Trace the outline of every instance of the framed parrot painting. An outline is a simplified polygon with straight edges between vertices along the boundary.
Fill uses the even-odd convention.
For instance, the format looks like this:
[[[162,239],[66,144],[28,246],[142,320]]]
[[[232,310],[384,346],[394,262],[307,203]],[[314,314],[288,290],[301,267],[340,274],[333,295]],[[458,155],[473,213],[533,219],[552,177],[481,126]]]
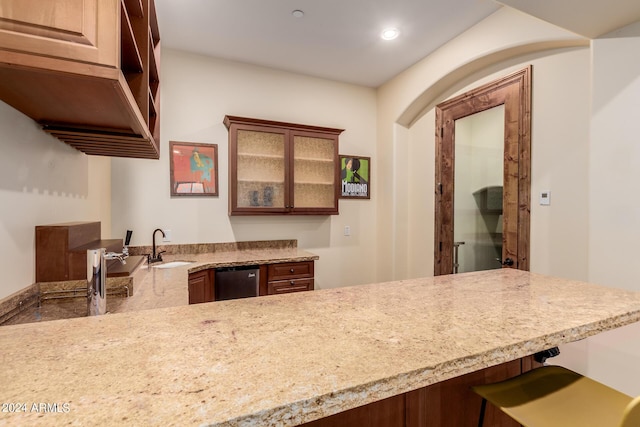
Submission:
[[[170,168],[171,196],[218,196],[218,148],[217,144],[210,144],[170,141]]]

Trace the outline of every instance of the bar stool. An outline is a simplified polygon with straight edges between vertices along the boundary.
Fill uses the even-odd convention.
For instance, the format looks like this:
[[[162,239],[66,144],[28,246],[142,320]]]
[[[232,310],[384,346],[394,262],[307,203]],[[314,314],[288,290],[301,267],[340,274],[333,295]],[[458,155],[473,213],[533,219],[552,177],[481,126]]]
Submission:
[[[558,366],[543,366],[513,378],[497,383],[475,386],[471,389],[483,398],[479,422],[479,427],[483,426],[485,408],[488,401],[519,423],[527,427],[640,427],[640,397],[633,398],[598,382],[565,368]]]

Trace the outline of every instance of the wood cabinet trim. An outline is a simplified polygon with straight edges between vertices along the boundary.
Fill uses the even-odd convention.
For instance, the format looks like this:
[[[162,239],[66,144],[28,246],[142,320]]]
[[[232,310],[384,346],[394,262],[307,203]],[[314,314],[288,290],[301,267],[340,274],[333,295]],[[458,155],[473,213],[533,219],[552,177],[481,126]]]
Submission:
[[[338,135],[342,133],[344,129],[333,128],[293,123],[268,120],[242,117],[226,115],[223,121],[228,130],[232,124],[240,124],[249,126],[253,125],[263,128],[271,128],[280,129],[284,128],[292,130],[309,131],[332,134]]]

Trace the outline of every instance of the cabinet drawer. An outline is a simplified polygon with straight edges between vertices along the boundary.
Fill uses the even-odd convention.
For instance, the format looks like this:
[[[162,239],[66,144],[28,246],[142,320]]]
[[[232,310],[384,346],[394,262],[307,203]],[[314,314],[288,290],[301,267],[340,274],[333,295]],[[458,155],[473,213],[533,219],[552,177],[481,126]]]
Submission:
[[[314,289],[314,279],[301,279],[287,280],[272,282],[268,282],[267,294],[270,295],[278,294],[295,292],[310,291]]]
[[[314,261],[307,261],[305,262],[286,263],[276,264],[270,264],[268,267],[268,281],[273,281],[309,277],[313,277],[314,273]]]

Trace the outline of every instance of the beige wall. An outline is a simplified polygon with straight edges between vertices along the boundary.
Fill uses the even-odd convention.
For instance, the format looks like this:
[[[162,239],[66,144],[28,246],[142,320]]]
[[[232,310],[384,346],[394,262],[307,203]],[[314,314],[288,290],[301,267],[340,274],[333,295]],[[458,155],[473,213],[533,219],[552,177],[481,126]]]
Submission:
[[[639,150],[640,118],[640,23],[590,42],[563,30],[505,7],[429,56],[376,90],[173,51],[163,50],[162,77],[162,153],[160,161],[90,158],[45,135],[32,121],[0,102],[0,118],[4,155],[0,159],[0,244],[2,248],[0,298],[34,282],[33,229],[38,224],[77,220],[102,220],[104,237],[122,237],[126,229],[134,230],[133,245],[149,244],[154,227],[171,228],[174,243],[297,238],[301,246],[318,254],[317,285],[321,288],[428,275],[433,273],[434,106],[440,101],[533,63],[531,271],[640,290],[634,263],[640,240]],[[372,197],[370,201],[341,200],[339,217],[228,217],[227,212],[227,134],[221,119],[229,114],[344,128],[340,152],[372,157]],[[559,361],[632,394],[640,394],[637,363],[639,327],[631,326],[565,347]],[[220,197],[199,199],[169,198],[168,140],[217,143],[220,150]],[[542,190],[552,191],[551,206],[539,206],[537,199]],[[352,227],[352,237],[341,235],[345,224]]]
[[[433,273],[434,146],[434,106],[441,101],[532,64],[533,68],[532,159],[532,207],[531,270],[544,273],[583,279],[587,278],[587,176],[589,83],[590,75],[588,42],[548,24],[511,10],[503,8],[438,51],[379,88],[378,152],[381,173],[401,176],[408,170],[415,175],[399,180],[414,183],[402,200],[393,188],[382,187],[378,195],[379,225],[405,217],[407,222],[418,227],[408,232],[400,227],[379,227],[379,279],[413,277]],[[537,196],[541,190],[552,190],[552,206],[542,207],[537,204]],[[565,160],[557,154],[571,155],[571,170],[567,170]],[[562,92],[569,96],[557,97]],[[575,47],[562,47],[572,43]]]
[[[109,236],[111,232],[110,213],[110,159],[87,156],[43,132],[35,122],[6,104],[0,102],[1,153],[0,158],[0,255],[0,299],[33,284],[35,280],[35,226],[40,225],[81,220],[101,221],[103,236]]]
[[[532,137],[531,271],[640,290],[633,264],[640,240],[638,224],[640,201],[636,187],[640,177],[640,153],[637,142],[640,124],[640,106],[637,96],[640,90],[640,22],[588,44],[558,29],[504,8],[379,89],[378,142],[379,173],[397,177],[389,181],[421,182],[410,186],[407,192],[395,193],[392,186],[381,187],[378,194],[379,236],[379,279],[412,277],[433,273],[433,219],[434,105],[452,96],[531,64],[533,68]],[[562,355],[552,360],[596,378],[632,395],[640,394],[638,361],[640,349],[637,338],[640,326],[632,325],[560,348]],[[538,199],[540,191],[551,190],[551,206],[539,206]],[[399,220],[408,222],[409,228],[387,224]]]
[[[161,102],[161,161],[112,159],[112,217],[114,234],[123,234],[127,228],[134,230],[132,245],[150,244],[153,230],[158,227],[172,230],[172,243],[221,242],[272,239],[297,239],[299,246],[320,256],[316,266],[316,288],[327,288],[376,281],[375,270],[376,191],[379,180],[376,167],[375,145],[376,137],[376,93],[373,89],[340,83],[171,50],[163,50]],[[340,153],[372,157],[372,200],[339,200],[340,216],[268,216],[228,217],[228,133],[222,122],[225,114],[346,129],[340,137]],[[169,160],[167,156],[169,141],[181,141],[219,144],[219,198],[170,198],[169,193]],[[351,226],[351,237],[342,236],[346,225]]]
[[[378,280],[403,278],[426,272],[432,274],[433,268],[426,269],[433,257],[433,222],[432,211],[407,211],[408,206],[433,206],[433,175],[425,168],[432,168],[430,160],[415,155],[426,151],[433,158],[433,148],[415,147],[413,141],[432,141],[434,134],[430,123],[420,123],[425,114],[429,116],[437,103],[492,76],[501,76],[510,69],[519,69],[513,64],[521,64],[523,55],[530,55],[531,61],[549,50],[570,46],[589,46],[587,41],[556,27],[504,7],[378,89],[378,141],[377,146],[378,174],[388,177],[395,177],[378,186],[377,212],[378,218]],[[398,193],[392,183],[417,181],[419,176],[422,181],[415,194]],[[419,237],[401,224],[416,224],[423,220],[429,223],[418,228]],[[415,179],[402,176],[408,170],[419,171]],[[427,132],[423,135],[419,135],[420,129]]]
[[[592,80],[589,157],[589,243],[588,278],[591,282],[640,291],[640,284],[636,267],[640,251],[640,145],[637,138],[640,133],[640,37],[640,22],[593,41],[592,51]],[[640,395],[640,368],[637,363],[640,358],[640,324],[635,324],[565,347],[563,358],[578,363],[584,372],[631,395]]]

